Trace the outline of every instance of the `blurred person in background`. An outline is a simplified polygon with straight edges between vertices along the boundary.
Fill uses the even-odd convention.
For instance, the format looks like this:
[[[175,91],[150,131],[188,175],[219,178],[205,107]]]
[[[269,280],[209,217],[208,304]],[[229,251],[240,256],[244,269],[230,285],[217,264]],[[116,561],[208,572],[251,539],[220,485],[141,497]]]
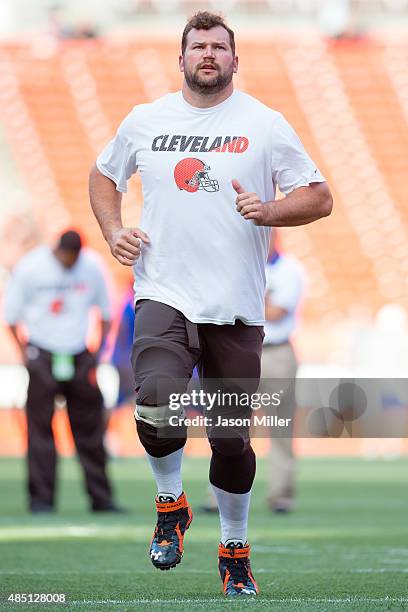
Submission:
[[[42,245],[30,251],[22,258],[13,271],[6,293],[5,318],[11,332],[20,349],[29,374],[26,408],[28,437],[28,485],[29,507],[31,512],[52,512],[55,508],[56,452],[52,426],[56,395],[65,396],[69,419],[78,456],[84,472],[87,490],[93,511],[115,511],[120,509],[113,502],[111,486],[106,471],[106,456],[103,442],[104,428],[104,410],[103,399],[96,380],[97,357],[86,348],[89,310],[95,305],[100,309],[102,327],[101,342],[102,347],[110,326],[111,312],[107,287],[102,268],[90,251],[82,249],[81,236],[76,232],[71,230],[62,234],[54,248]],[[26,328],[27,342],[23,341],[18,329],[20,323]]]
[[[351,347],[351,361],[354,375],[363,382],[363,386],[366,396],[367,409],[363,411],[360,418],[353,423],[355,435],[361,436],[361,448],[364,457],[370,459],[382,457],[389,459],[399,456],[403,449],[403,438],[408,430],[408,389],[407,385],[408,363],[408,314],[404,307],[396,303],[386,303],[378,310],[371,327],[363,333],[355,333],[354,341]]]
[[[270,395],[276,391],[276,382],[281,380],[285,389],[279,408],[279,416],[294,419],[296,406],[294,382],[299,364],[290,338],[296,326],[296,313],[302,296],[304,285],[304,272],[299,262],[292,256],[281,252],[278,245],[278,231],[275,227],[271,233],[271,238],[266,270],[265,317],[265,335],[262,354],[259,393],[266,393]],[[286,513],[293,509],[295,496],[295,459],[293,451],[293,439],[274,435],[271,439],[269,455],[267,502],[273,512]],[[202,510],[208,512],[217,512],[218,508],[214,494],[210,490]],[[270,428],[271,436],[275,429]]]
[[[298,363],[291,340],[296,324],[296,313],[301,299],[304,286],[304,273],[298,261],[292,256],[281,252],[277,243],[277,230],[273,229],[272,233],[266,269],[265,324],[265,335],[261,366],[261,379],[259,392],[276,392],[276,380],[283,380],[285,390],[278,408],[278,415],[294,420],[296,406],[294,382],[298,367]],[[271,427],[270,432],[272,437],[269,457],[268,482],[268,504],[271,510],[285,513],[293,509],[295,490],[295,462],[292,437],[284,437],[273,435],[275,430]]]

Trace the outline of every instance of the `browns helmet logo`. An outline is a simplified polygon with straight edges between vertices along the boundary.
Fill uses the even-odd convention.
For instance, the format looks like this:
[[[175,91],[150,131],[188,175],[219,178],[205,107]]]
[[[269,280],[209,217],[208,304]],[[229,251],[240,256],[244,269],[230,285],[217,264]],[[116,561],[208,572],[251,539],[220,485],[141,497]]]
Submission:
[[[196,158],[186,158],[179,161],[174,169],[174,178],[179,190],[184,190],[191,193],[202,189],[208,192],[215,192],[219,191],[219,184],[217,180],[210,179],[208,172],[211,168],[200,160]]]

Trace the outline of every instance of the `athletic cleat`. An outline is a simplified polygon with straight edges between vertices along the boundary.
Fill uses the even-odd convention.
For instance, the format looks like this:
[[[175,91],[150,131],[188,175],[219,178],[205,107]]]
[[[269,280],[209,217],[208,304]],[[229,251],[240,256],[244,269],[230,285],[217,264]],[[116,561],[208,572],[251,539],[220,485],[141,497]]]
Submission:
[[[183,542],[186,529],[188,529],[192,521],[193,513],[183,492],[176,501],[175,496],[168,494],[159,494],[155,500],[157,511],[157,524],[151,541],[150,552],[150,557],[152,562],[155,567],[161,570],[168,570],[174,567],[180,562],[183,555]]]
[[[250,547],[248,543],[244,544],[240,543],[229,542],[224,546],[221,542],[219,546],[219,571],[221,579],[223,583],[223,591],[226,596],[254,596],[258,594],[259,590],[251,571],[250,558],[249,560]]]

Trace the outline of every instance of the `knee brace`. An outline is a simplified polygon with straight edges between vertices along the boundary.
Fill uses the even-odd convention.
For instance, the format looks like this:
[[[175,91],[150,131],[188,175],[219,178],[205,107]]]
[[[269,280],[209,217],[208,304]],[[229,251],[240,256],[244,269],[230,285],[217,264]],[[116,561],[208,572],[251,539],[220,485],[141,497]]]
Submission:
[[[175,421],[181,424],[184,416],[184,408],[181,406],[173,410],[169,404],[160,406],[156,406],[136,404],[136,408],[134,414],[136,421],[142,421],[151,426],[157,429],[176,426]],[[175,419],[170,420],[171,417],[175,417]]]
[[[185,445],[187,438],[187,429],[183,422],[184,410],[182,406],[175,409],[168,404],[159,406],[136,404],[136,408],[134,413],[138,435],[141,442],[146,451],[152,456],[157,457],[162,457],[178,450]],[[170,417],[175,417],[175,419],[170,421]]]
[[[184,416],[184,411],[183,407],[171,402],[172,394],[180,394],[180,382],[174,378],[164,374],[158,373],[146,377],[140,386],[137,391],[135,415],[135,419],[142,421],[156,428],[162,428],[174,425],[175,419],[171,423],[170,416],[182,420]]]

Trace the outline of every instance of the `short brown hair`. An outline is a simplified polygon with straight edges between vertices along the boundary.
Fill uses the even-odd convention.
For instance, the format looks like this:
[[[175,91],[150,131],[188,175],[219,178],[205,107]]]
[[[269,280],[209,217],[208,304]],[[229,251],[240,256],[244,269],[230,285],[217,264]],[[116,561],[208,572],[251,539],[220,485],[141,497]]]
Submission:
[[[212,13],[207,11],[199,11],[192,16],[188,21],[184,29],[182,36],[181,47],[182,54],[183,56],[187,45],[187,35],[192,29],[203,30],[209,30],[217,26],[221,26],[228,32],[230,40],[230,44],[234,57],[235,55],[235,45],[234,32],[226,24],[221,14]]]

